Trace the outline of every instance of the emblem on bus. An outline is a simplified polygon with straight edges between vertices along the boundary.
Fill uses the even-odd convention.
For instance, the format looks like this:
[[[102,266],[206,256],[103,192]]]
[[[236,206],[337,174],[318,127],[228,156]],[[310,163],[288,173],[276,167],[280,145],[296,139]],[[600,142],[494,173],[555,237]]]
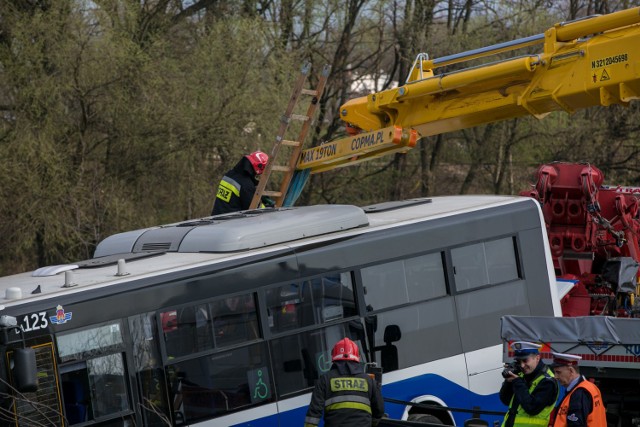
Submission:
[[[50,316],[50,320],[52,324],[63,324],[71,320],[72,316],[72,312],[65,312],[62,306],[58,305],[56,308],[56,313],[54,316]]]

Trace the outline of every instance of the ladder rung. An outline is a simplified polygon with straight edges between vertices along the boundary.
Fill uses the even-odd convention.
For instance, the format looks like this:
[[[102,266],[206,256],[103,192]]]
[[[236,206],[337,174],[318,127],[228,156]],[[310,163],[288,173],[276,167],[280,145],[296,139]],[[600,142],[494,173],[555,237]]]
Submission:
[[[275,197],[278,198],[282,196],[282,193],[278,191],[263,191],[263,195],[271,197]]]
[[[290,172],[290,168],[288,166],[274,165],[272,167],[272,171]]]
[[[268,196],[274,199],[277,207],[283,206],[283,200],[295,171],[298,158],[306,136],[314,121],[313,117],[319,103],[319,98],[322,96],[331,67],[325,64],[316,89],[303,89],[304,84],[307,80],[307,75],[311,67],[308,62],[303,67],[300,75],[294,86],[294,90],[284,114],[281,118],[280,127],[273,148],[272,155],[251,201],[250,208],[254,209],[258,207],[262,196]],[[292,114],[300,98],[300,95],[312,95],[306,114]],[[282,172],[279,191],[265,191],[268,181],[272,175],[271,172]],[[292,120],[304,122],[299,127],[299,134],[296,140],[288,140],[284,138]],[[282,145],[292,147],[284,151],[289,152],[289,161],[284,160],[281,165],[275,165],[275,158]]]
[[[301,142],[299,141],[286,140],[282,140],[281,143],[282,144],[286,146],[290,146],[295,147],[301,146]]]

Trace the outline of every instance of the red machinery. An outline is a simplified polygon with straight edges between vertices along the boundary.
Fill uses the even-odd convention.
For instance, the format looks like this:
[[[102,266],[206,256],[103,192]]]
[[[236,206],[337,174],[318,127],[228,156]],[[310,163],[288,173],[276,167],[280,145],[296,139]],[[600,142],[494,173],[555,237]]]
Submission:
[[[640,309],[635,302],[639,293],[638,282],[640,219],[638,219],[640,188],[603,186],[604,175],[597,167],[587,164],[563,163],[544,164],[536,172],[536,183],[530,191],[525,191],[520,194],[539,200],[545,219],[554,266],[558,278],[575,281],[575,285],[561,301],[564,316],[595,315],[608,315],[622,317],[640,317]]]

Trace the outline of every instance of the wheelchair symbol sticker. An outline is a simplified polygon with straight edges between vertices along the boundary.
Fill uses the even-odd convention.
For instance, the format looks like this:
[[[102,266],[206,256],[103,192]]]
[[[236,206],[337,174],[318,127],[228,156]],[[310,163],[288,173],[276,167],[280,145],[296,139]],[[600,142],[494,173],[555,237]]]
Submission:
[[[316,354],[317,367],[319,372],[321,373],[325,373],[329,371],[331,367],[332,363],[330,355],[328,351],[324,351],[326,352],[321,352]]]
[[[269,375],[266,367],[265,367],[252,370],[247,373],[251,396],[251,402],[255,403],[271,398],[270,382]]]

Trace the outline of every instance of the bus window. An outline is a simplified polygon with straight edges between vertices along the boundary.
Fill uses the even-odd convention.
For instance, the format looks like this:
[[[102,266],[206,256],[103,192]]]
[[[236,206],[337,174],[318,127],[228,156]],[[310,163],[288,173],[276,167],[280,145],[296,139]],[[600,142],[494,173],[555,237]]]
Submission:
[[[526,284],[522,279],[516,281],[488,287],[461,294],[455,297],[460,325],[460,330],[465,352],[477,350],[494,344],[499,337],[498,331],[480,334],[476,331],[494,331],[496,322],[500,317],[508,314],[513,315],[531,315],[527,293]]]
[[[213,338],[210,315],[206,303],[201,305],[189,306],[176,309],[160,313],[161,322],[166,349],[167,357],[174,358],[188,355],[206,350],[213,349]]]
[[[314,303],[314,309],[316,313],[316,324],[357,315],[350,272],[344,272],[313,279],[306,282],[311,289]]]
[[[189,424],[198,420],[219,416],[229,412],[274,400],[273,387],[268,367],[268,356],[264,342],[226,352],[214,354],[176,363],[167,367],[167,376],[170,382],[170,400],[173,407],[174,417],[178,425]]]
[[[79,423],[123,412],[129,409],[128,397],[125,380],[122,354],[114,354],[91,359],[76,365],[72,365],[71,370],[65,369],[61,376],[65,408],[70,424]]]
[[[136,369],[136,374],[141,395],[140,405],[144,419],[144,426],[157,427],[167,426],[162,416],[168,416],[168,405],[166,399],[166,384],[157,342],[157,328],[155,320],[155,313],[140,314],[129,318],[129,327],[133,345],[133,356]]]
[[[290,284],[267,290],[266,294],[269,320],[269,325],[272,332],[278,332],[290,330],[313,324],[313,311],[311,308],[311,299],[308,293],[308,285],[292,283]]]
[[[70,333],[59,334],[56,338],[58,353],[61,362],[75,361],[89,357],[96,354],[102,354],[106,352],[121,350],[123,349],[123,341],[120,323],[117,322]]]
[[[375,325],[375,340],[376,362],[383,368],[383,372],[388,372],[459,354],[462,349],[459,334],[453,297],[446,297],[434,300],[390,310],[369,316],[369,324]]]
[[[363,268],[361,271],[366,303],[370,310],[378,310],[403,304],[441,297],[447,294],[445,275],[442,259],[442,254],[438,252],[408,259],[395,261]]]
[[[58,354],[62,362],[72,362],[60,366],[65,413],[71,425],[119,414],[130,410],[130,399],[128,394],[123,355],[124,348],[120,323],[116,322],[79,331],[61,334],[57,336]]]
[[[338,273],[308,280],[301,283],[295,283],[268,289],[266,293],[270,330],[275,333],[288,331],[307,326],[322,324],[329,321],[341,319],[353,316],[357,314],[350,271],[343,273]]]
[[[352,328],[346,323],[275,339],[271,341],[271,349],[278,394],[282,396],[308,389],[313,387],[316,380],[331,368],[331,350],[337,341],[345,337],[349,337],[360,345],[362,355],[363,330],[360,326]]]
[[[520,278],[515,241],[513,236],[457,248],[451,250],[452,261],[455,267],[455,286],[457,293],[455,298],[464,352],[469,352],[487,347],[499,341],[499,334],[478,334],[477,330],[491,330],[495,325],[496,320],[505,314],[520,315],[530,315],[529,303],[525,281]]]
[[[457,248],[451,250],[451,256],[454,269],[456,288],[458,292],[465,291],[488,285],[502,283],[519,278],[518,267],[513,237],[509,237],[492,241],[478,243]]]
[[[216,348],[242,343],[255,340],[259,338],[259,330],[254,297],[252,293],[244,295],[229,297],[215,302],[211,304],[211,311],[213,318],[213,323],[215,343]]]

